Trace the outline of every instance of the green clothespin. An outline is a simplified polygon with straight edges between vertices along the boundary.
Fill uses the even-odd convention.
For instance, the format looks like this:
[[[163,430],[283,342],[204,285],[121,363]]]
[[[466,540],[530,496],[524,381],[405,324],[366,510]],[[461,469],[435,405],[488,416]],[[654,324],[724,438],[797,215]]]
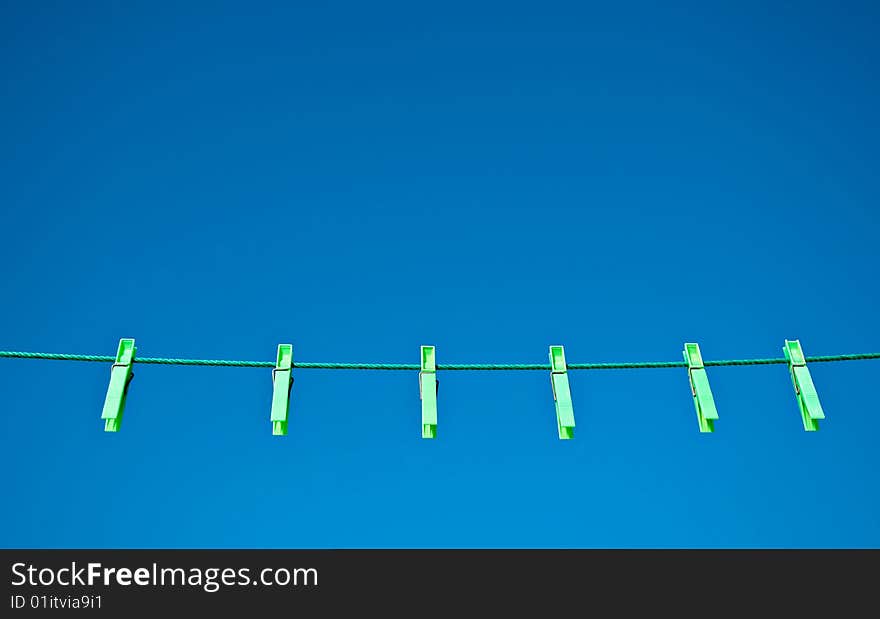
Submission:
[[[437,397],[439,386],[436,376],[435,346],[421,346],[421,355],[419,380],[422,420],[422,438],[431,439],[436,438],[437,424]]]
[[[685,343],[683,354],[688,366],[688,375],[699,424],[699,430],[703,433],[714,433],[714,421],[718,419],[718,415],[713,396],[710,388],[706,371],[704,366],[698,343]]]
[[[565,359],[563,346],[549,346],[549,354],[551,369],[551,384],[554,397],[559,439],[571,439],[574,435],[575,422]]]
[[[293,381],[292,373],[293,361],[293,352],[291,344],[279,344],[277,352],[276,366],[273,370],[273,394],[270,418],[272,425],[272,435],[287,435],[290,393]]]
[[[798,340],[790,341],[786,339],[783,349],[785,356],[789,363],[790,374],[797,397],[805,431],[817,431],[819,427],[819,421],[825,418],[816,390],[806,363],[805,356]]]
[[[132,364],[135,358],[136,348],[134,339],[120,339],[117,355],[111,369],[111,376],[101,417],[105,422],[104,432],[116,432],[120,429],[129,386],[133,377]]]

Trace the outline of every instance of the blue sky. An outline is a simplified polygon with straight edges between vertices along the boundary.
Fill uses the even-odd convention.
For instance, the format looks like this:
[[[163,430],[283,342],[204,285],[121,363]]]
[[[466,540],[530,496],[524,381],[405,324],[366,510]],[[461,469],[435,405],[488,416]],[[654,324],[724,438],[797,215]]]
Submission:
[[[546,363],[549,344],[564,344],[568,362],[680,360],[683,341],[698,341],[706,359],[780,356],[784,338],[800,338],[808,355],[878,351],[878,94],[877,4],[676,3],[462,4],[378,3],[172,4],[4,3],[0,11],[0,165],[3,290],[0,349],[114,354],[120,337],[135,337],[139,355],[273,360],[278,342],[293,342],[295,361],[418,362],[420,344],[436,345],[438,362]],[[720,417],[713,435],[699,435],[684,369],[571,372],[577,431],[574,441],[558,440],[549,380],[545,372],[440,372],[438,440],[421,440],[417,373],[296,370],[288,437],[270,433],[271,370],[137,365],[121,433],[104,434],[99,417],[109,374],[108,364],[0,359],[1,465],[5,472],[0,547],[859,547],[880,545],[880,452],[876,447],[878,361],[814,365],[811,370],[828,417],[819,433],[804,433],[785,366],[709,368]]]

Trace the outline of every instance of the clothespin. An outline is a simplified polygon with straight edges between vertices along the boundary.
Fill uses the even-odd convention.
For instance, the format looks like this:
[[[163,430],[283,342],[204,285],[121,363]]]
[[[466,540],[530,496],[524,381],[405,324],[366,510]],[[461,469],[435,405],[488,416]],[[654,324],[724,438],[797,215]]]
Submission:
[[[563,346],[549,346],[549,354],[551,369],[551,383],[555,404],[559,439],[571,439],[574,435],[575,422],[565,359]]]
[[[819,421],[825,418],[816,390],[806,363],[805,356],[798,340],[790,341],[786,339],[783,349],[785,356],[789,363],[790,374],[797,397],[805,431],[817,431],[819,427]]]
[[[706,371],[704,366],[698,343],[685,343],[683,354],[688,366],[688,373],[690,385],[698,419],[700,433],[714,433],[714,421],[718,419],[718,415],[713,396],[710,388]]]
[[[419,380],[421,407],[422,438],[432,439],[436,438],[437,424],[437,397],[439,386],[436,375],[435,346],[421,346],[420,350],[421,354]]]
[[[101,417],[105,422],[105,432],[116,432],[120,429],[129,386],[133,377],[132,364],[135,358],[136,348],[134,339],[120,339],[117,355],[111,369],[111,376]]]
[[[293,359],[292,344],[279,344],[277,352],[276,366],[273,370],[273,394],[270,417],[273,435],[287,435],[290,393],[293,381],[292,373]]]

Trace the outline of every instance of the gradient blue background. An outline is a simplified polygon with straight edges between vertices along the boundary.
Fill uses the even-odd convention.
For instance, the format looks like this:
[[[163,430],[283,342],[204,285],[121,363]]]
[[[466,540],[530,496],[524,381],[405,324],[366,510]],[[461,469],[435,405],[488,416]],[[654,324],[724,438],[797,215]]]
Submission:
[[[420,3],[222,4],[14,3],[0,8],[2,349],[114,354],[120,337],[136,337],[139,355],[272,360],[278,342],[293,342],[297,361],[417,362],[420,344],[436,344],[439,362],[546,362],[548,344],[564,343],[569,362],[680,360],[683,341],[699,341],[706,359],[780,356],[784,338],[800,338],[808,355],[879,351],[877,277],[880,12],[876,4],[677,4],[660,9],[649,3],[550,4]],[[99,417],[110,371],[107,364],[2,359],[0,365],[3,491],[0,544],[5,547],[733,547],[880,546],[880,453],[877,438],[879,361],[813,365],[811,370],[828,416],[819,433],[804,433],[785,366],[709,368],[720,417],[715,435],[699,435],[684,369],[571,373],[578,432],[574,441],[558,441],[549,379],[545,372],[441,373],[439,439],[421,441],[417,373],[297,370],[289,437],[270,436],[270,370],[137,366],[122,432],[105,435]]]

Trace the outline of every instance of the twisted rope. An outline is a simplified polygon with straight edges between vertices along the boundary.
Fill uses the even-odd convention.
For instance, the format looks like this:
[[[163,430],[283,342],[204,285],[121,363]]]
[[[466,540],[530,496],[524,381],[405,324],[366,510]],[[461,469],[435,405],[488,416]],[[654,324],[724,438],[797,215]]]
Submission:
[[[247,367],[259,367],[272,368],[276,364],[271,361],[214,360],[198,359],[136,357],[133,363],[169,365]],[[295,362],[294,367],[304,369],[394,370],[420,370],[420,364],[366,363]],[[99,362],[114,362],[116,357],[110,355],[94,355],[9,351],[0,351],[0,358],[42,359],[53,360]],[[663,362],[582,363],[568,363],[566,367],[570,370],[682,368],[688,365],[683,361]],[[480,370],[498,371],[509,370],[550,370],[549,362],[541,364],[437,364],[437,370],[465,371]],[[751,359],[703,361],[705,366],[734,366],[784,364],[788,363],[785,358]],[[829,362],[880,359],[880,353],[862,353],[805,357],[807,362]]]

